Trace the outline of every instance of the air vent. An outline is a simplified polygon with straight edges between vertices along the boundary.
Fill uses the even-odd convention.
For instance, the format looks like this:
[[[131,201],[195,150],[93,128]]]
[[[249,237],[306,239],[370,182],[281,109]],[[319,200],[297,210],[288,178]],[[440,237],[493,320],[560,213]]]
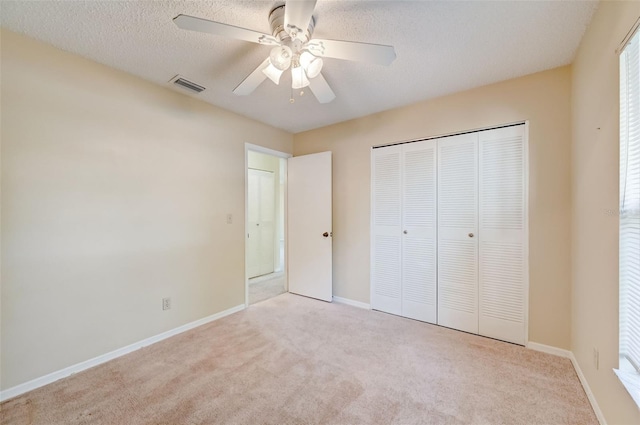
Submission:
[[[206,88],[200,85],[186,79],[179,75],[177,75],[169,81],[176,85],[194,92],[199,93],[205,90]]]

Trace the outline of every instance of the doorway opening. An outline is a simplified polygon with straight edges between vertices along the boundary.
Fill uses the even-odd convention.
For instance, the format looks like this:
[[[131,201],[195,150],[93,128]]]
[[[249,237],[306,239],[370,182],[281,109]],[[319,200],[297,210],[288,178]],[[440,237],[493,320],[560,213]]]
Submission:
[[[286,158],[291,155],[248,144],[246,148],[246,262],[246,304],[250,305],[279,295],[287,291],[286,258],[286,216]]]

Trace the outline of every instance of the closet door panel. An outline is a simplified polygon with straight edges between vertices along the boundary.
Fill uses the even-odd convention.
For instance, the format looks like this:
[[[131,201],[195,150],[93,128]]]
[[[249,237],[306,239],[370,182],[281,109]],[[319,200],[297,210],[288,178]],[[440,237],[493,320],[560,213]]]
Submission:
[[[401,146],[392,146],[372,150],[372,209],[371,272],[372,285],[371,304],[372,309],[399,315],[402,313],[402,297],[401,285],[402,273],[401,206],[402,180],[401,173],[402,151]]]
[[[524,126],[515,126],[481,132],[479,136],[479,205],[480,209],[479,236],[480,251],[479,266],[479,334],[519,344],[525,344],[525,322],[527,280],[526,243],[526,147],[524,137]]]
[[[437,145],[435,141],[424,141],[403,145],[403,149],[402,234],[402,316],[436,324],[437,298],[436,263],[437,253],[436,244],[437,204],[436,193],[436,163]]]
[[[478,178],[477,133],[461,135],[438,140],[438,324],[472,333],[478,333],[478,245],[476,236],[478,217]]]

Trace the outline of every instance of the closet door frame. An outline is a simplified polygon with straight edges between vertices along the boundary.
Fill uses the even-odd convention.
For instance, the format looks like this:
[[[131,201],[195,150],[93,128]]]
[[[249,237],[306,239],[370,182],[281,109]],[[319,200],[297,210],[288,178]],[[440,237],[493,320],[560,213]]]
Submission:
[[[524,300],[525,304],[524,317],[525,326],[524,344],[526,348],[529,344],[529,306],[530,284],[530,267],[529,246],[530,242],[529,235],[529,196],[530,198],[529,185],[529,120],[524,120],[524,133],[523,137],[524,149],[524,219],[525,224],[524,229],[524,256],[525,260],[524,289]]]
[[[498,129],[504,127],[523,125],[524,127],[523,141],[524,147],[524,212],[524,241],[523,245],[524,267],[524,347],[529,346],[530,275],[530,270],[529,245],[530,241],[529,232],[529,203],[530,192],[529,187],[530,183],[529,148],[529,130],[530,124],[528,120],[502,124],[460,132],[440,135],[435,137],[415,140],[417,142],[424,140],[438,140],[443,138],[467,133]],[[374,200],[373,193],[371,193],[370,216],[370,261],[373,262],[375,249],[374,242],[374,219],[375,215],[374,210]],[[370,284],[371,295],[370,293],[371,307],[373,307],[374,287],[373,276],[374,264],[372,263],[370,266],[371,277]],[[384,148],[384,146],[373,146],[371,153],[371,163],[373,167],[374,152],[376,148]],[[373,188],[374,176],[372,166],[371,173],[371,188]],[[479,163],[477,171],[479,180]],[[404,143],[412,143],[413,141],[401,142]],[[478,220],[479,218],[479,208],[478,210]],[[401,279],[401,275],[397,278]]]

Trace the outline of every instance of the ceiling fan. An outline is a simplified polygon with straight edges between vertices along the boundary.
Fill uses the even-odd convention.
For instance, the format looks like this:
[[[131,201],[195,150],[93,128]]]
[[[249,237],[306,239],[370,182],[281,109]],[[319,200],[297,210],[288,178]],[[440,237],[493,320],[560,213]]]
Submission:
[[[313,16],[316,0],[289,0],[284,5],[280,5],[271,10],[269,17],[272,35],[266,34],[248,29],[181,14],[172,20],[181,29],[208,33],[256,43],[269,46],[273,46],[269,56],[232,91],[237,95],[247,95],[252,93],[267,77],[277,85],[284,71],[290,69],[292,80],[292,89],[303,89],[308,86],[320,103],[329,103],[335,98],[335,94],[322,75],[323,57],[366,62],[383,65],[390,65],[396,57],[393,46],[344,41],[317,39],[312,38],[315,22]],[[292,94],[290,102],[294,102]]]

